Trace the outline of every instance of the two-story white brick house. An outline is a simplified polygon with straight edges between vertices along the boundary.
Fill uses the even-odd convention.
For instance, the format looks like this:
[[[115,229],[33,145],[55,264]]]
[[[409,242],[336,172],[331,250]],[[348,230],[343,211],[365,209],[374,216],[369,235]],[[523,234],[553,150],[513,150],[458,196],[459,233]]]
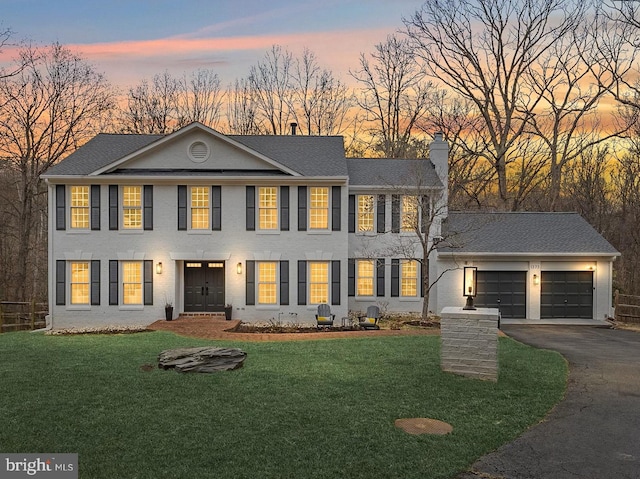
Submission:
[[[49,327],[60,328],[111,325],[145,325],[164,317],[165,302],[174,304],[174,317],[184,312],[220,312],[232,304],[234,318],[249,322],[270,320],[313,322],[318,303],[328,303],[338,319],[352,310],[363,311],[370,304],[380,304],[388,311],[421,312],[423,299],[421,249],[410,224],[423,221],[431,239],[441,234],[441,224],[447,225],[448,147],[439,134],[430,146],[430,160],[346,159],[342,137],[224,135],[196,122],[167,136],[100,134],[45,173],[49,199]],[[430,307],[436,313],[444,306],[461,304],[459,261],[452,250],[434,252],[429,270],[432,279],[451,269],[431,292]],[[467,244],[463,261],[495,268],[505,270],[540,267],[540,253],[530,263],[526,246],[511,254],[507,251],[476,251]],[[595,256],[599,269],[594,281],[598,302],[590,306],[595,318],[607,313],[612,305],[605,300],[611,287],[610,264],[617,252],[605,241],[593,243],[598,251],[588,251],[591,266]],[[554,269],[575,269],[578,259],[566,244],[543,259],[559,262]],[[526,297],[525,315],[539,312],[540,293]],[[420,205],[429,205],[433,221],[426,222]],[[483,255],[495,263],[482,263]],[[535,227],[526,233],[535,236]]]
[[[366,178],[383,178],[370,160],[346,160],[342,137],[280,136],[225,136],[196,122],[168,136],[100,134],[44,174],[49,188],[49,277],[50,324],[55,328],[116,324],[146,324],[163,317],[165,302],[174,304],[174,313],[220,311],[228,304],[233,305],[233,317],[247,321],[278,319],[311,322],[318,304],[328,303],[337,317],[346,316],[349,309],[361,309],[385,297],[393,308],[419,311],[421,306],[419,264],[398,258],[378,258],[370,261],[378,272],[365,271],[364,262],[350,256],[350,236],[355,237],[355,221],[364,234],[363,192],[376,201],[374,225],[381,231],[399,221],[398,196],[389,187],[385,192]],[[428,159],[420,161],[435,189],[443,188]]]

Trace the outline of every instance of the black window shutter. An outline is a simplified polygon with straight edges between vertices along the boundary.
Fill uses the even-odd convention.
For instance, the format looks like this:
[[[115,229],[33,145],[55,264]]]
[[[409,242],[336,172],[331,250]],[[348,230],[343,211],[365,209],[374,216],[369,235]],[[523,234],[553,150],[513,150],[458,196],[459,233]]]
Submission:
[[[143,270],[144,278],[144,300],[143,298],[144,305],[153,305],[153,260],[144,260],[144,272]]]
[[[153,185],[143,185],[143,226],[144,230],[153,230]]]
[[[399,259],[391,259],[391,297],[399,297],[400,281],[400,268]]]
[[[91,185],[90,190],[90,204],[91,208],[90,215],[91,230],[100,230],[100,195],[101,189],[100,185]]]
[[[306,305],[306,276],[307,262],[303,260],[299,260],[298,263],[298,305]]]
[[[56,185],[56,230],[66,230],[66,208],[65,204],[66,200],[65,185]]]
[[[217,231],[221,231],[221,186],[212,186],[212,230]]]
[[[109,185],[109,230],[118,230],[118,194],[119,190],[118,185]]]
[[[246,231],[255,231],[255,186],[246,186]]]
[[[280,186],[280,227],[281,231],[289,231],[290,227],[290,197],[289,186]]]
[[[356,227],[356,199],[355,195],[349,195],[348,200],[348,233],[355,233]]]
[[[331,262],[331,305],[340,305],[341,298],[340,297],[340,260],[335,260]]]
[[[380,297],[385,295],[385,258],[380,258],[376,260],[376,295]]]
[[[255,298],[256,294],[255,287],[255,260],[246,260],[246,296],[245,305],[255,305]]]
[[[118,260],[109,260],[109,305],[118,305]]]
[[[377,233],[385,233],[386,224],[385,213],[385,195],[381,194],[377,196]]]
[[[332,231],[341,231],[341,186],[332,186]]]
[[[178,223],[178,230],[187,230],[187,189],[186,185],[178,185],[177,193],[178,195],[178,209],[177,213]]]
[[[289,261],[280,261],[280,305],[289,305]]]
[[[420,296],[424,298],[425,292],[424,283],[424,279],[425,271],[424,266],[425,266],[423,261],[421,261],[420,264],[420,275],[419,279],[420,283]]]
[[[421,229],[422,233],[428,233],[429,222],[430,218],[430,212],[429,197],[424,194],[421,198],[421,206],[420,210],[421,220]]]
[[[66,275],[66,260],[56,260],[56,305],[65,305],[66,301],[65,275]]]
[[[90,299],[91,305],[100,305],[100,260],[91,260],[91,274]]]
[[[348,261],[348,296],[355,296],[355,278],[356,260],[351,257]]]
[[[298,186],[298,231],[307,231],[307,186]],[[301,304],[307,304],[306,303],[298,303]]]
[[[400,233],[400,195],[392,195],[392,233]]]

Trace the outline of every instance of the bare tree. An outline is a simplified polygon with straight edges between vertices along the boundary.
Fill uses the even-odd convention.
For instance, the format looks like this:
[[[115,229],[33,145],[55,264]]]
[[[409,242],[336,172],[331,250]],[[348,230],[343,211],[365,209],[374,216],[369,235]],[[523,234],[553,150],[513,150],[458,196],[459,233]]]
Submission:
[[[245,135],[254,134],[263,134],[257,121],[257,105],[255,101],[255,96],[251,87],[246,79],[237,79],[233,86],[229,87],[227,95],[227,116],[229,132],[233,134]]]
[[[222,112],[222,104],[224,97],[224,92],[221,88],[220,80],[217,74],[209,69],[198,69],[188,76],[185,74],[178,82],[177,107],[176,105],[179,126],[184,126],[192,122],[196,121],[215,129],[219,129]]]
[[[538,61],[555,43],[577,27],[582,15],[582,4],[560,0],[440,0],[425,2],[420,10],[405,21],[408,35],[421,58],[428,74],[473,103],[482,119],[481,131],[487,138],[489,147],[484,154],[495,170],[499,197],[505,208],[513,208],[508,182],[508,164],[521,156],[514,148],[542,101],[541,95],[525,89],[527,78]]]
[[[425,80],[426,76],[422,67],[416,60],[415,54],[408,40],[402,40],[391,34],[385,42],[376,45],[370,61],[365,54],[361,54],[359,70],[350,72],[354,79],[361,84],[360,95],[356,96],[357,105],[364,111],[367,120],[373,124],[369,132],[374,138],[376,149],[384,156],[390,158],[400,158],[409,156],[411,141],[418,131],[417,124],[427,112],[433,91],[432,84]]]
[[[15,274],[10,291],[17,300],[26,300],[29,295],[44,296],[45,282],[38,283],[38,279],[46,276],[37,271],[38,266],[45,263],[46,197],[40,175],[64,156],[72,152],[96,133],[101,120],[114,106],[114,97],[108,82],[91,64],[61,45],[55,44],[45,48],[24,47],[20,52],[20,64],[25,66],[18,74],[0,80],[0,158],[12,181],[10,189],[1,189],[2,200],[10,207],[8,221],[12,226],[12,258],[15,264]]]

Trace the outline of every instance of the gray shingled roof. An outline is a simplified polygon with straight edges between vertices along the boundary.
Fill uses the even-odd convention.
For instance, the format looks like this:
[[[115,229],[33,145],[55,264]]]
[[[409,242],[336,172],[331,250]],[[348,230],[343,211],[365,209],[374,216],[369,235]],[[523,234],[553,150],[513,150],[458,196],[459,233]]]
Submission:
[[[501,254],[505,253],[550,254],[578,254],[619,255],[616,249],[577,213],[506,212],[496,213],[472,212],[451,212],[443,225],[443,238],[454,247],[440,247],[439,252]]]
[[[114,162],[138,150],[163,137],[162,135],[108,134],[100,133],[84,145],[63,160],[46,171],[45,176],[68,175],[87,175]]]
[[[349,184],[353,186],[395,186],[404,185],[408,187],[420,187],[424,188],[435,187],[443,187],[442,183],[438,177],[434,167],[429,159],[407,159],[347,158],[347,164],[349,175]]]
[[[316,136],[294,135],[281,136],[263,135],[229,135],[228,137],[252,149],[305,176],[348,176],[345,160],[343,138],[338,136]]]
[[[348,176],[344,153],[343,137],[333,136],[251,136],[229,135],[228,137],[273,160],[305,176]],[[46,172],[44,176],[67,175],[87,175],[116,161],[164,137],[160,135],[99,134],[83,146]]]

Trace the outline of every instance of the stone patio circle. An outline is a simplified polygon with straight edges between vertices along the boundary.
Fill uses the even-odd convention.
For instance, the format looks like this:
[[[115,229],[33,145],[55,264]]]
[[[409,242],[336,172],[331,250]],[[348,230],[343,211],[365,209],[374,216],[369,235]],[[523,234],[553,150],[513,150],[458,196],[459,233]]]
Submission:
[[[434,419],[428,418],[404,418],[395,420],[395,426],[412,435],[430,434],[435,435],[445,435],[450,433],[453,431],[453,427],[448,423]]]

